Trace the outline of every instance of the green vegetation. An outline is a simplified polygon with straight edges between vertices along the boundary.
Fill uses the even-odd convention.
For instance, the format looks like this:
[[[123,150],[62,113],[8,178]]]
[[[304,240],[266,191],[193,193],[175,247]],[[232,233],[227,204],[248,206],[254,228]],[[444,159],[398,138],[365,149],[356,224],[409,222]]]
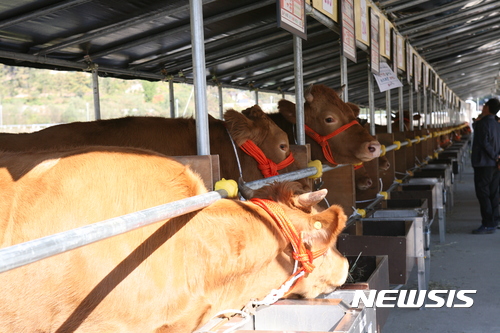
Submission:
[[[0,125],[52,124],[69,122],[95,120],[94,105],[91,74],[86,72],[69,72],[0,65]],[[170,117],[169,82],[153,82],[141,80],[123,80],[111,78],[99,77],[99,87],[101,118],[105,119],[129,116],[157,116]],[[193,85],[174,83],[175,99],[175,117],[191,117],[194,113]],[[230,108],[241,110],[255,104],[255,96],[253,92],[233,89],[223,89],[224,110]],[[219,95],[217,87],[207,86],[207,106],[210,114],[216,118],[220,118],[219,103]],[[266,111],[275,111],[277,101],[282,97],[277,94],[271,94],[259,93],[259,104]]]

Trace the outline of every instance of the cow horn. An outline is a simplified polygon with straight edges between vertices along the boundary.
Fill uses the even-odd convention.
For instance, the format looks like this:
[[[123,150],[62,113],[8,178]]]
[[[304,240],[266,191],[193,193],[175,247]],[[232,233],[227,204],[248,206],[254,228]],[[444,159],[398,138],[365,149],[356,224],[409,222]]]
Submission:
[[[308,207],[310,207],[320,202],[324,199],[327,194],[328,190],[326,189],[316,191],[312,192],[304,193],[298,196],[298,202],[302,205]]]
[[[247,200],[253,198],[254,194],[254,190],[247,186],[244,181],[242,177],[241,176],[238,180],[238,188],[241,195]]]

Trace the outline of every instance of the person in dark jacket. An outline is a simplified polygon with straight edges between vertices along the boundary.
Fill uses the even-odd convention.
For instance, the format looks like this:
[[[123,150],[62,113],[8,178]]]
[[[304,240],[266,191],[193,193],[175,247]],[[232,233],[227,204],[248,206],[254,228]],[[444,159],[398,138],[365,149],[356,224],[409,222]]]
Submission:
[[[480,119],[474,123],[474,137],[472,146],[471,159],[472,166],[474,170],[474,177],[475,193],[480,205],[481,219],[481,226],[471,232],[474,234],[489,234],[494,233],[498,226],[500,221],[499,201],[500,171],[496,165],[500,155],[500,126],[495,117],[496,113],[500,110],[500,101],[495,98],[489,100],[484,104]]]

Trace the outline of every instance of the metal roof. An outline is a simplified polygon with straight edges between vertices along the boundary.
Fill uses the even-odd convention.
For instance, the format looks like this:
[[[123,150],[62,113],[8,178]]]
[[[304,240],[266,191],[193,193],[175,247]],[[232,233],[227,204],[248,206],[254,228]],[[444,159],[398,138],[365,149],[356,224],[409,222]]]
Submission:
[[[192,65],[189,0],[24,0],[12,1],[2,0],[0,4],[0,62],[8,65],[70,70],[88,69],[89,65],[97,65],[102,76],[156,80],[168,79],[191,82]],[[500,93],[496,80],[499,76],[500,62],[500,0],[461,1],[445,0],[383,0],[376,3],[382,12],[455,94],[462,100]],[[293,38],[290,33],[277,27],[276,0],[203,0],[204,27],[207,83],[270,91],[294,92]],[[340,87],[340,56],[339,27],[334,21],[324,23],[320,14],[306,0],[307,40],[302,41],[304,84],[323,83],[333,87]],[[366,48],[359,47],[356,64],[348,59],[349,100],[361,104],[368,104],[367,82],[368,68]],[[385,106],[385,94],[375,93],[377,107]]]

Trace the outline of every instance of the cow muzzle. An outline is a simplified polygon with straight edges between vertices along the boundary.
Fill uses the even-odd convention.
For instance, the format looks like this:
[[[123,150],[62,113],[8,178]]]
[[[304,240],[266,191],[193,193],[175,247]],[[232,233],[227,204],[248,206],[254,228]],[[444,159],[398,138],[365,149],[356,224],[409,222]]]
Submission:
[[[379,157],[381,153],[381,145],[378,141],[374,140],[372,141],[363,143],[363,144],[360,150],[359,156],[357,156],[361,161],[366,162],[374,159],[375,158]]]

